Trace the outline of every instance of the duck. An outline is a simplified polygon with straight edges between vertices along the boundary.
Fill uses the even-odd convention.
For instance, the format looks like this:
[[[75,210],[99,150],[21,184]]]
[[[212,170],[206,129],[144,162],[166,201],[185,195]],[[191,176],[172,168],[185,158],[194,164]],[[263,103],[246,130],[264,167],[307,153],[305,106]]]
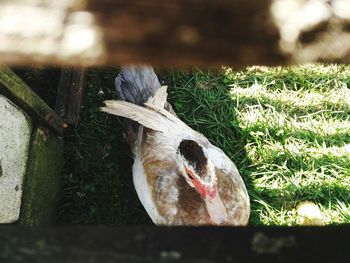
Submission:
[[[167,100],[167,87],[161,85],[153,68],[148,65],[133,65],[123,67],[115,80],[115,87],[120,100],[104,100],[105,107],[101,107],[101,111],[121,117],[126,130],[126,138],[130,145],[134,160],[132,170],[133,183],[139,200],[155,225],[220,225],[243,226],[248,224],[250,212],[250,204],[248,192],[236,166],[221,149],[215,146],[202,134],[192,129],[177,116],[171,105]]]

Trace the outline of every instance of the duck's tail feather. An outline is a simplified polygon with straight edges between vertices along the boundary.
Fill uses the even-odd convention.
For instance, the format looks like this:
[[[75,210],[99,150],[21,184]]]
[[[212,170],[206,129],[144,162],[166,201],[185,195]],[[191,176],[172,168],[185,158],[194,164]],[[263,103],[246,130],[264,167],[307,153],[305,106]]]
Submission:
[[[134,104],[141,105],[148,101],[148,99],[154,96],[157,91],[161,86],[157,77],[152,67],[145,65],[135,65],[131,66],[123,67],[119,74],[115,80],[115,85],[117,93],[120,99]]]
[[[109,100],[104,102],[106,106],[101,108],[102,111],[115,115],[127,118],[134,121],[143,126],[151,129],[157,131],[163,132],[167,132],[168,126],[168,121],[166,117],[159,113],[153,110],[124,101]]]
[[[155,73],[153,67],[146,65],[134,65],[130,66],[123,66],[115,81],[116,92],[117,92],[119,99],[134,104],[142,106],[150,99],[154,97],[156,93],[160,88],[161,86]],[[138,134],[139,124],[130,118],[128,119],[122,119],[122,123],[124,124],[126,131],[129,143],[133,143]],[[120,114],[116,114],[115,110],[114,113],[110,112],[110,113],[128,118],[128,117]]]

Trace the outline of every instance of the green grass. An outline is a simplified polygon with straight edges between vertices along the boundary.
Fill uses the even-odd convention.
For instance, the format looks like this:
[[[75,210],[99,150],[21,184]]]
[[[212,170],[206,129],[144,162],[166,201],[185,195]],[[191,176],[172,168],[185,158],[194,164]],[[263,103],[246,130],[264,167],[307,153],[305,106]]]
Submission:
[[[113,116],[100,112],[99,108],[104,100],[117,97],[114,91],[114,79],[118,71],[111,69],[93,70],[89,72],[87,82],[87,90],[85,96],[84,107],[81,114],[81,122],[78,128],[67,132],[65,136],[65,161],[63,178],[64,182],[62,192],[62,198],[57,217],[58,224],[109,224],[118,225],[151,223],[138,199],[132,183],[131,172],[132,161],[130,152],[122,134],[123,128],[118,119]]]
[[[227,68],[218,74],[198,70],[188,74],[181,73],[169,74],[166,79],[171,83],[170,98],[179,117],[195,129],[205,134],[212,143],[218,146],[235,162],[245,181],[251,198],[252,211],[250,223],[256,225],[298,225],[298,219],[296,208],[300,202],[308,200],[319,205],[327,224],[350,223],[350,104],[350,66],[326,66],[316,65],[302,67],[276,68],[253,67],[237,72]]]
[[[350,223],[350,66],[336,65],[311,65],[301,67],[279,68],[252,67],[238,72],[227,67],[215,73],[209,71],[195,70],[188,72],[165,71],[159,74],[162,81],[169,86],[169,98],[180,118],[193,128],[201,132],[214,144],[221,148],[236,164],[247,186],[251,200],[252,211],[250,223],[256,225],[297,225],[299,221],[296,210],[297,205],[303,201],[312,201],[320,207],[327,224]],[[130,168],[132,161],[126,145],[121,135],[122,128],[118,119],[97,111],[103,100],[115,97],[113,83],[117,71],[113,70],[90,71],[88,83],[88,89],[80,127],[66,141],[65,183],[58,221],[64,223],[133,224],[141,224],[150,222],[138,200],[132,185]]]

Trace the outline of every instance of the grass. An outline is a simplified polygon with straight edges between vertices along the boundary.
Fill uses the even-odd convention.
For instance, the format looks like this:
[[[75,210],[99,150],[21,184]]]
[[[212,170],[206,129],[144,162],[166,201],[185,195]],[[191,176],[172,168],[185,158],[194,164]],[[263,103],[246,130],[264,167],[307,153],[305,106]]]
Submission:
[[[336,65],[309,65],[300,67],[278,68],[252,67],[237,72],[227,67],[216,73],[197,69],[190,72],[160,72],[161,80],[169,86],[169,99],[180,118],[190,126],[204,134],[214,144],[220,147],[236,164],[247,186],[251,200],[252,211],[250,223],[256,225],[298,225],[297,205],[304,201],[312,201],[320,207],[326,224],[350,223],[350,109],[350,66]],[[116,118],[100,113],[97,109],[103,100],[115,97],[113,90],[113,79],[117,72],[113,70],[93,71],[89,74],[88,89],[80,127],[72,136],[67,138],[64,195],[58,219],[62,223],[138,224],[150,222],[137,199],[131,180],[130,168],[132,161],[126,145],[121,135],[122,127]]]
[[[198,70],[190,74],[179,73],[168,76],[168,80],[174,86],[170,97],[180,118],[192,127],[206,135],[210,141],[221,148],[237,165],[246,183],[251,199],[252,210],[250,223],[256,225],[296,225],[300,222],[297,213],[297,205],[305,200],[315,202],[321,209],[326,224],[337,224],[350,222],[350,133],[350,66],[311,65],[303,67],[277,68],[251,67],[239,72],[227,68],[218,74]]]
[[[87,82],[87,91],[85,95],[84,108],[81,115],[81,122],[78,128],[67,132],[65,136],[65,149],[64,182],[62,192],[62,198],[57,217],[58,224],[98,224],[117,225],[150,223],[150,220],[139,201],[133,186],[131,175],[132,158],[127,145],[123,137],[123,128],[117,118],[100,112],[99,108],[104,100],[117,97],[114,91],[114,81],[117,71],[112,69],[89,71]]]

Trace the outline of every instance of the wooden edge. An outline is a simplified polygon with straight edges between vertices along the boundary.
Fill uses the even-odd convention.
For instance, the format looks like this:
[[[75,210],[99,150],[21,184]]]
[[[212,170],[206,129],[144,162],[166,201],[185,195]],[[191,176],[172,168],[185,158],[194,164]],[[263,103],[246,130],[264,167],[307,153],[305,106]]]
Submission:
[[[5,92],[22,105],[27,112],[32,115],[34,114],[39,120],[41,122],[45,123],[61,135],[63,133],[64,123],[62,119],[58,116],[56,112],[52,109],[37,95],[15,74],[12,70],[5,66],[1,66],[0,71],[0,83]]]
[[[63,140],[61,136],[57,136],[55,132],[46,127],[40,125],[35,128],[32,135],[23,187],[23,193],[21,205],[20,216],[18,223],[27,226],[38,226],[49,225],[54,222],[57,211],[57,207],[60,196],[61,185],[62,181],[63,155]]]
[[[312,0],[298,1],[264,0],[219,0],[215,1],[181,0],[128,0],[88,0],[52,1],[49,6],[46,1],[28,0],[0,1],[1,18],[0,23],[0,63],[25,65],[36,64],[43,65],[86,66],[119,65],[141,63],[148,63],[156,66],[189,68],[194,65],[203,67],[227,65],[240,68],[252,65],[277,65],[300,64],[308,62],[350,62],[350,35],[349,30],[350,14],[346,13],[347,1],[332,0],[328,1],[316,1]],[[338,2],[344,2],[344,8],[339,8]],[[8,27],[8,21],[14,22]]]
[[[26,228],[15,226],[0,226],[0,257],[1,262],[19,262],[18,257],[24,262],[64,262],[68,263],[93,262],[207,262],[308,262],[349,262],[350,258],[347,241],[350,233],[350,228],[346,226],[340,227],[309,227],[305,228],[275,227],[144,227],[102,227],[92,226],[48,227]]]

